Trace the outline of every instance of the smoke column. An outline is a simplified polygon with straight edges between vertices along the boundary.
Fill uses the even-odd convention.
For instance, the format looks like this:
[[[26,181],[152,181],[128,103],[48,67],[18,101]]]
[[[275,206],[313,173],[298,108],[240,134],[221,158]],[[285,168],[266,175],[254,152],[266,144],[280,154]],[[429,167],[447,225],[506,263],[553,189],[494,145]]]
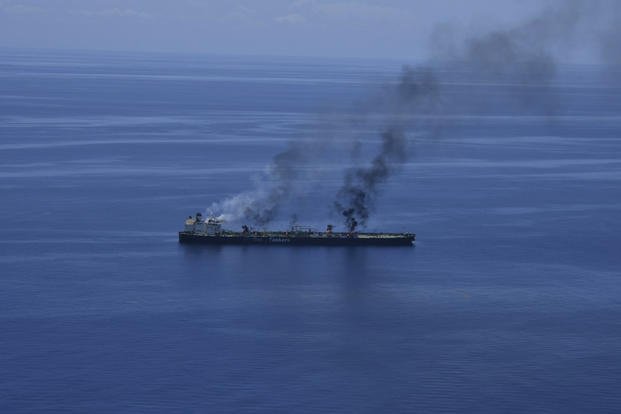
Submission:
[[[381,144],[380,151],[373,158],[369,165],[351,169],[345,172],[343,185],[338,191],[334,207],[345,217],[345,225],[349,232],[354,232],[358,225],[365,226],[378,193],[379,186],[407,160],[408,153],[404,122],[404,111],[411,111],[415,107],[427,106],[435,100],[438,85],[432,71],[425,69],[417,70],[407,67],[403,71],[400,81],[394,90],[390,91],[387,104],[394,111],[389,116],[390,121],[381,134]]]
[[[449,65],[449,69],[463,68],[471,71],[471,75],[483,76],[500,84],[516,86],[509,89],[511,99],[524,107],[538,107],[548,114],[554,113],[557,102],[551,83],[556,75],[556,60],[552,51],[554,46],[568,46],[572,44],[574,35],[579,24],[592,16],[589,7],[596,3],[606,10],[613,8],[617,17],[621,8],[618,3],[589,2],[582,0],[567,0],[554,3],[537,16],[516,26],[503,30],[496,30],[480,35],[469,37],[461,44],[454,44],[451,29],[444,26],[436,31],[434,49],[437,61]],[[389,124],[381,134],[382,145],[379,152],[366,166],[347,171],[344,176],[342,187],[338,190],[334,205],[337,211],[342,214],[346,228],[353,233],[358,225],[365,227],[380,188],[407,158],[407,143],[402,115],[397,123]],[[409,69],[404,72],[394,97],[397,102],[398,113],[404,108],[417,111],[404,114],[411,116],[437,115],[437,111],[448,111],[449,99],[440,99],[443,93],[440,75],[426,68],[424,81],[415,75],[421,70]],[[614,44],[618,47],[618,38],[610,34],[618,34],[619,28],[613,24],[620,19],[612,19],[614,31],[605,32],[605,41],[614,38]],[[422,100],[436,102],[436,105],[415,106],[403,105]],[[495,101],[487,97],[486,105],[493,106]],[[612,57],[619,58],[618,53]]]
[[[431,69],[444,66],[453,71],[457,69],[472,76],[493,80],[504,86],[507,101],[512,101],[530,110],[541,109],[549,115],[554,113],[558,104],[553,87],[557,65],[555,52],[562,50],[573,51],[581,28],[593,32],[605,63],[621,64],[620,39],[621,7],[616,0],[561,0],[552,2],[536,16],[513,27],[456,39],[451,27],[441,26],[433,36],[433,64],[423,68],[405,68],[397,85],[388,88],[382,99],[369,101],[368,105],[375,105],[374,112],[383,114],[385,121],[378,131],[381,142],[378,152],[370,158],[367,164],[348,169],[343,172],[342,184],[336,193],[332,204],[350,232],[366,224],[380,193],[381,187],[407,160],[408,133],[414,124],[420,129],[429,128],[441,129],[444,115],[457,105],[447,96],[442,71]],[[229,198],[210,207],[207,211],[227,220],[246,219],[260,225],[265,225],[275,218],[284,202],[293,195],[303,193],[301,166],[313,166],[325,148],[320,144],[309,142],[289,144],[288,149],[276,155],[258,181],[255,189]],[[498,103],[481,92],[480,96],[474,96],[485,111],[493,108]],[[359,141],[352,139],[349,148],[353,160],[359,149]],[[414,122],[421,119],[433,120],[434,124],[421,125]]]
[[[228,221],[245,219],[257,225],[265,225],[274,219],[279,211],[281,205],[297,188],[301,172],[301,167],[308,163],[321,148],[318,144],[306,142],[290,143],[286,150],[277,154],[256,182],[256,188],[251,191],[241,193],[217,203],[212,204],[207,210],[210,216],[216,216],[220,219]]]

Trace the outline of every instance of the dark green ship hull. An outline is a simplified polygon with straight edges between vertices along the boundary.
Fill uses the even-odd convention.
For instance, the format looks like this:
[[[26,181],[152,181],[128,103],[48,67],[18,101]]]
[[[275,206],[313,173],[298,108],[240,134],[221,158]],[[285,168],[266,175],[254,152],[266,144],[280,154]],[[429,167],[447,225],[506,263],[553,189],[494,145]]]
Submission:
[[[271,245],[294,246],[413,246],[415,239],[415,234],[404,233],[400,234],[391,233],[387,234],[363,233],[352,235],[345,233],[337,233],[329,235],[325,233],[289,234],[285,232],[255,233],[248,234],[231,232],[218,235],[210,235],[181,231],[179,235],[179,242],[187,244],[228,245]]]

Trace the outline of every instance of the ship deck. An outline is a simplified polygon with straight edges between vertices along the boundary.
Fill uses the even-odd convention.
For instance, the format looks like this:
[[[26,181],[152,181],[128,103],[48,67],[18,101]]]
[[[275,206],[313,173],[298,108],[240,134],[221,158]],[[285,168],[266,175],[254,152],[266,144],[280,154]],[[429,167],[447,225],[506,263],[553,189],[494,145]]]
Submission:
[[[406,233],[355,233],[353,234],[341,232],[335,232],[330,234],[323,232],[293,233],[294,232],[276,231],[254,232],[247,233],[227,231],[217,234],[222,237],[278,237],[301,238],[371,238],[375,239],[379,238],[384,239],[410,237],[414,234]]]
[[[181,231],[179,235],[179,242],[184,243],[217,244],[270,244],[293,245],[344,245],[348,246],[367,245],[383,246],[413,245],[415,238],[415,234],[407,233],[352,233],[300,232],[272,231],[239,232],[225,231],[210,235],[205,233]]]

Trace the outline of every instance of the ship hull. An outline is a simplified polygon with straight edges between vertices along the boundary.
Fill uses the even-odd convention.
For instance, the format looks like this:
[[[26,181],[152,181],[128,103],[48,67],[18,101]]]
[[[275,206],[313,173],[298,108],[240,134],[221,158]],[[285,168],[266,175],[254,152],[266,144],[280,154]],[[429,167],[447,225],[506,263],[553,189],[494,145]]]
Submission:
[[[222,236],[218,235],[210,235],[198,234],[190,232],[179,232],[179,242],[183,244],[226,245],[269,245],[292,246],[413,246],[416,235],[411,234],[395,235],[391,235],[384,237],[380,235],[375,235],[371,237],[331,236],[294,236],[250,235],[238,234]]]

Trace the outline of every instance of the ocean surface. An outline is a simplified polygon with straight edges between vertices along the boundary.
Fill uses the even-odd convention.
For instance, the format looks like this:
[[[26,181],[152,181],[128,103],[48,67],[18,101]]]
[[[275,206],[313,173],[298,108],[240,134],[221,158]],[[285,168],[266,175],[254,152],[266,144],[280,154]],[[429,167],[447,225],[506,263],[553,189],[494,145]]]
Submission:
[[[298,140],[328,141],[337,148],[322,160],[299,166],[311,172],[308,185],[294,196],[271,227],[286,228],[295,212],[299,223],[322,229],[328,222],[343,226],[331,206],[344,166],[353,161],[345,152],[353,137],[363,143],[362,164],[371,155],[380,135],[372,118],[374,97],[399,77],[402,62],[348,60],[0,50],[0,412],[314,413],[478,412],[596,413],[621,411],[621,89],[615,78],[593,67],[563,67],[552,85],[542,90],[446,73],[448,109],[437,116],[437,132],[408,131],[410,159],[381,189],[368,229],[416,232],[418,243],[412,248],[185,247],[176,242],[184,218],[230,196],[253,189],[272,157]],[[509,105],[505,92],[527,91],[527,105]]]

